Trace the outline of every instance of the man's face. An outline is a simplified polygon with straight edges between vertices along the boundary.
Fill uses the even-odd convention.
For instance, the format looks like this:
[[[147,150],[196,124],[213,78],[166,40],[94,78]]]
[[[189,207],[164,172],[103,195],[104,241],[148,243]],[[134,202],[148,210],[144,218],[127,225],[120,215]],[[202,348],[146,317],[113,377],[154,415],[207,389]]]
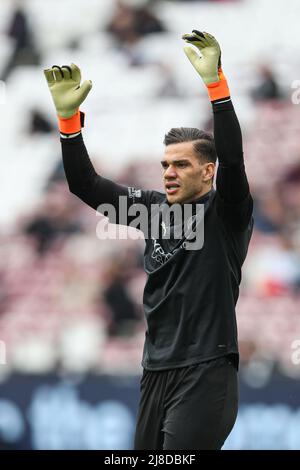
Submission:
[[[179,203],[186,203],[194,201],[206,193],[211,189],[215,166],[215,163],[202,163],[196,155],[193,146],[193,142],[184,142],[168,145],[165,150],[164,158],[161,162],[163,169],[163,178],[167,199],[170,204]]]

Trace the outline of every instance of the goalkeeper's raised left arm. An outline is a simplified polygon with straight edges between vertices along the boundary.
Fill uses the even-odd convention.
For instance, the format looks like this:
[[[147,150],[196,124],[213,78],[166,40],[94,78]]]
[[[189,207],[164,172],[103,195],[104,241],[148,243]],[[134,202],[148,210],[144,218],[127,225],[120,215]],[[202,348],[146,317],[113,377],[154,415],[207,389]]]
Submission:
[[[185,53],[206,86],[211,101],[214,118],[214,138],[219,164],[216,183],[222,214],[226,213],[228,220],[234,229],[243,230],[248,224],[251,218],[253,207],[253,203],[250,193],[244,163],[241,129],[231,100],[228,84],[222,69],[221,60],[221,49],[216,39],[209,33],[193,30],[191,34],[186,34],[182,37],[188,45],[183,48]]]

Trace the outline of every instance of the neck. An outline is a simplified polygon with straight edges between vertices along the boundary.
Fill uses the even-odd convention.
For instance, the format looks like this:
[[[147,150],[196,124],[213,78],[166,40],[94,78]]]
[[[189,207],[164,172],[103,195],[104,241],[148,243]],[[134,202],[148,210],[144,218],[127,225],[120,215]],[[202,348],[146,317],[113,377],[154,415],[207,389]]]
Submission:
[[[185,203],[194,202],[198,200],[206,195],[208,195],[212,189],[214,187],[210,186],[209,188],[206,188],[202,191],[196,195],[191,199],[190,200],[185,202]]]

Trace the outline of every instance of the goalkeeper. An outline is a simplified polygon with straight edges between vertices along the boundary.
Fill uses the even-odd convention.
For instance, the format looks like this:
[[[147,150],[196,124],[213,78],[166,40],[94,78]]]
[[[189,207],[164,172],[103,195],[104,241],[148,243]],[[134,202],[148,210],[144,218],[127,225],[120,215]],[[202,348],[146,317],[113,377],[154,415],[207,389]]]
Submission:
[[[161,219],[162,232],[156,238],[146,237],[145,254],[145,269],[148,276],[144,292],[144,308],[147,324],[142,363],[141,393],[135,439],[135,449],[196,449],[221,449],[235,422],[238,406],[237,372],[239,359],[235,310],[241,278],[241,268],[246,256],[253,226],[252,210],[253,206],[244,166],[241,131],[231,100],[227,82],[221,68],[221,54],[218,42],[209,33],[194,31],[183,36],[185,53],[207,88],[214,117],[214,137],[198,129],[184,127],[171,129],[164,137],[165,151],[161,162],[165,193],[121,186],[97,174],[90,160],[82,138],[83,116],[79,109],[91,88],[91,81],[82,83],[78,66],[54,66],[44,72],[55,104],[59,120],[64,168],[70,191],[96,210],[100,204],[108,203],[114,206],[120,219],[119,208],[120,195],[126,197],[129,208],[138,203],[150,208],[154,203],[157,207],[190,204],[194,213],[199,203],[204,207],[204,243],[201,249],[187,250],[185,235],[179,240],[174,237],[175,227],[174,218],[167,224]],[[216,179],[216,190],[213,186],[217,156],[219,161]],[[190,223],[197,223],[197,217]]]

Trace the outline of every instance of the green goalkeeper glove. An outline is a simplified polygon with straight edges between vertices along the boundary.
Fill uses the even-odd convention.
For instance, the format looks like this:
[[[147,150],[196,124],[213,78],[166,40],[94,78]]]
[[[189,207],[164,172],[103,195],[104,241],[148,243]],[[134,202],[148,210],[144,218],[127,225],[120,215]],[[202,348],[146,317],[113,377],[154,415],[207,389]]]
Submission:
[[[80,106],[87,96],[92,87],[92,81],[85,81],[80,87],[81,79],[81,71],[75,64],[71,64],[71,66],[54,66],[50,69],[45,70],[44,73],[59,117],[65,119],[69,119],[77,113]]]
[[[189,44],[192,44],[197,47],[201,54],[201,58],[192,46],[185,46],[184,50],[188,58],[207,87],[211,101],[225,98],[230,96],[230,94],[226,79],[221,68],[221,49],[216,39],[211,34],[204,32],[203,33],[197,30],[193,30],[191,34],[185,34],[181,37]]]
[[[221,65],[220,61],[221,53],[220,46],[214,37],[208,33],[195,30],[193,30],[191,34],[184,34],[182,37],[187,43],[192,44],[200,51],[202,57],[201,58],[191,46],[185,46],[184,50],[188,58],[206,85],[217,82],[219,81],[218,70]]]

